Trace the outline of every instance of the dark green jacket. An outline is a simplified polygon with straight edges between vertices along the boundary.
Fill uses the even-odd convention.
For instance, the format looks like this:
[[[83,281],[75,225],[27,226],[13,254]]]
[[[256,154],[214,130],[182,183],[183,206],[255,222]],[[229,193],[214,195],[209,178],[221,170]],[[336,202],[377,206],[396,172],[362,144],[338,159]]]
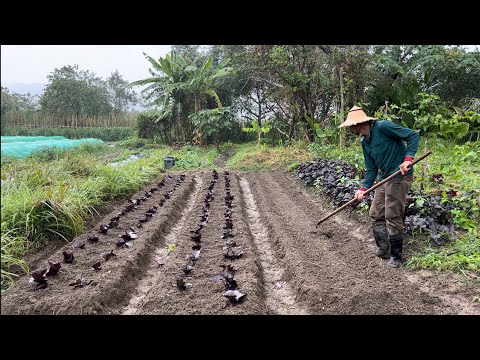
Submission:
[[[381,120],[377,121],[373,121],[369,138],[362,137],[361,142],[364,155],[366,170],[366,174],[361,187],[369,189],[373,184],[379,172],[379,181],[384,179],[399,169],[400,164],[404,162],[406,157],[414,158],[418,148],[420,136],[418,132],[398,125],[391,121],[387,120]],[[413,166],[406,174],[409,175],[413,174]],[[403,141],[406,141],[406,149]]]

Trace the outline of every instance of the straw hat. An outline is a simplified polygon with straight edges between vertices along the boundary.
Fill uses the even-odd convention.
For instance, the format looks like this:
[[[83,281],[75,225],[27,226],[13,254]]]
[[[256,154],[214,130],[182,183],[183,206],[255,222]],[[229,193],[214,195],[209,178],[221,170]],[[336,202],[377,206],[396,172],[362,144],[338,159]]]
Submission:
[[[339,125],[339,128],[344,127],[350,126],[365,122],[372,120],[379,120],[376,118],[367,116],[363,110],[359,107],[357,106],[353,106],[348,113],[346,121]]]

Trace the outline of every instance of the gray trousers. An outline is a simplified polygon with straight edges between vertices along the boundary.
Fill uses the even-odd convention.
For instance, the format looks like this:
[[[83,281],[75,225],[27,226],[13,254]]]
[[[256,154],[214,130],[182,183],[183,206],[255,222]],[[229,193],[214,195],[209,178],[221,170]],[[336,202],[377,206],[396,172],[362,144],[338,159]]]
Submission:
[[[373,223],[373,228],[381,229],[385,229],[385,225],[390,236],[399,234],[403,235],[404,227],[403,217],[404,217],[406,201],[406,196],[411,187],[413,180],[413,175],[398,177],[396,177],[378,188],[375,191],[374,199],[371,205],[369,213]]]

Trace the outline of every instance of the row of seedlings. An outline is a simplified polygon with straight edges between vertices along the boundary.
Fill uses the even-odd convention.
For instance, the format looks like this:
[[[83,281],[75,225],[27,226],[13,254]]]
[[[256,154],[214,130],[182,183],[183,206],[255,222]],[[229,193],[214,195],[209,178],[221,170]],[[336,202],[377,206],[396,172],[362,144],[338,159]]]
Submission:
[[[108,224],[100,224],[97,234],[88,234],[86,239],[91,243],[97,243],[99,240],[98,234],[107,234],[108,230],[115,228],[119,225],[121,217],[130,212],[135,211],[140,204],[145,201],[161,188],[165,186],[167,181],[173,178],[169,175],[160,181],[157,185],[146,191],[144,195],[136,199],[131,199],[127,205],[115,216],[111,218]],[[61,267],[60,262],[56,262],[48,261],[48,268],[31,273],[30,283],[37,289],[42,289],[48,287],[47,276],[56,275]],[[156,211],[159,206],[163,206],[165,199],[169,199],[174,190],[184,181],[186,175],[182,174],[174,186],[173,189],[165,192],[164,197],[158,204],[147,210],[145,219],[150,219]],[[131,226],[127,232],[123,235],[119,235],[120,239],[117,243],[117,246],[125,245],[129,247],[133,245],[132,240],[138,237],[137,230]],[[86,280],[81,273],[79,278],[69,285],[75,288],[83,287],[90,284],[93,280]],[[63,251],[64,263],[73,263],[75,258],[73,251]],[[106,262],[111,258],[116,256],[112,249],[110,252],[104,253],[102,255]],[[91,266],[96,270],[101,270],[101,261],[97,261]],[[85,242],[74,247],[80,249],[85,249]],[[138,225],[138,229],[142,227],[143,218]]]
[[[183,271],[184,275],[176,280],[177,287],[181,290],[185,290],[189,287],[191,287],[191,284],[185,282],[185,278],[193,269],[193,263],[198,260],[200,256],[201,246],[201,231],[208,222],[209,214],[210,204],[214,199],[213,193],[215,185],[218,180],[218,172],[214,169],[212,173],[213,178],[209,186],[206,194],[204,200],[204,205],[202,209],[202,213],[200,217],[199,221],[194,229],[189,232],[193,235],[189,236],[194,243],[192,247],[192,253],[190,257],[191,263],[183,266],[181,270]]]
[[[225,189],[225,209],[224,213],[225,223],[223,230],[222,239],[226,239],[225,245],[223,248],[225,258],[231,260],[237,259],[243,255],[244,251],[236,245],[232,215],[233,217],[233,205],[234,196],[231,191],[230,184],[230,175],[228,171],[224,171]],[[238,269],[229,264],[227,265],[221,265],[222,268],[222,272],[214,277],[214,281],[223,281],[226,290],[223,296],[227,297],[232,303],[236,303],[242,301],[246,295],[245,293],[241,293],[238,289],[238,285],[234,278],[235,273]]]
[[[142,228],[143,224],[151,220],[157,211],[158,207],[162,207],[167,200],[171,198],[176,189],[180,186],[185,179],[185,175],[181,174],[179,178],[176,181],[172,189],[165,191],[163,195],[164,198],[160,200],[157,204],[155,204],[146,211],[144,217],[140,219],[136,226],[136,229],[132,227],[128,229],[132,231],[126,231],[125,234],[119,236],[120,239],[116,242],[117,247],[133,247],[133,240],[138,237],[138,229]],[[141,204],[137,201],[146,201],[145,197],[149,197],[152,195],[147,193],[141,198],[137,200],[134,206]],[[165,186],[165,178],[157,186],[161,187]],[[168,179],[172,179],[169,174]]]

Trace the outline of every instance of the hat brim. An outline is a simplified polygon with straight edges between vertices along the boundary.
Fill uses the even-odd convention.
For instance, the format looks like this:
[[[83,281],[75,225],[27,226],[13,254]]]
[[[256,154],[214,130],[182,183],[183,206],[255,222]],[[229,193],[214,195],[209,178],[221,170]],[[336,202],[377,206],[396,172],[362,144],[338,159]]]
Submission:
[[[363,118],[358,120],[347,120],[338,126],[339,128],[344,127],[346,127],[362,123],[373,120],[379,120],[376,118],[367,116]]]

